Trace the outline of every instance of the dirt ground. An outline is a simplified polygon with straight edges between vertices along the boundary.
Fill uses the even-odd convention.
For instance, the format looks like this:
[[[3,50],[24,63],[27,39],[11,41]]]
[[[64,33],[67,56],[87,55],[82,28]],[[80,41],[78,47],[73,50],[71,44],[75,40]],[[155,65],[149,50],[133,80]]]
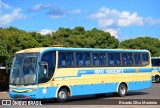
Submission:
[[[0,92],[0,99],[10,99],[8,92]]]

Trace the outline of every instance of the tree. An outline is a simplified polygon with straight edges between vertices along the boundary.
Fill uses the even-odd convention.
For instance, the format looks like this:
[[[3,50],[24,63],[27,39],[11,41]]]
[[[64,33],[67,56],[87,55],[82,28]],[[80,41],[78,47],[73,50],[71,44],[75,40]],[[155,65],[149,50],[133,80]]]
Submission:
[[[119,44],[118,38],[117,40],[116,38],[111,36],[110,33],[102,31],[103,30],[99,30],[95,28],[94,28],[91,30],[86,31],[83,27],[75,27],[74,29],[62,28],[61,28],[53,34],[52,33],[53,38],[55,41],[60,43],[67,47],[73,47],[90,48],[117,48]]]
[[[23,30],[19,30],[19,29],[14,27],[4,28],[0,28],[0,52],[0,64],[6,65],[5,64],[6,62],[12,60],[14,55],[17,51],[29,48],[40,47],[48,47],[54,45],[62,45],[65,47],[72,47],[91,48],[117,48],[119,44],[119,40],[114,37],[110,35],[110,33],[94,28],[91,30],[86,31],[84,27],[78,26],[73,29],[67,28],[59,28],[56,32],[52,32],[52,34],[48,34],[43,36],[39,33],[35,32],[27,32]]]
[[[42,46],[41,42],[40,44],[39,42],[39,38],[41,38],[39,34],[26,32],[27,31],[20,30],[14,27],[10,27],[5,29],[1,28],[0,29],[0,50],[1,48],[0,53],[0,64],[4,64],[2,65],[5,66],[5,64],[7,61],[11,61],[13,58],[14,54],[18,51],[23,49],[37,47]]]
[[[146,49],[150,51],[153,57],[154,56],[160,56],[160,40],[155,38],[147,37],[140,37],[133,39],[125,40],[120,43],[120,48],[135,49]]]

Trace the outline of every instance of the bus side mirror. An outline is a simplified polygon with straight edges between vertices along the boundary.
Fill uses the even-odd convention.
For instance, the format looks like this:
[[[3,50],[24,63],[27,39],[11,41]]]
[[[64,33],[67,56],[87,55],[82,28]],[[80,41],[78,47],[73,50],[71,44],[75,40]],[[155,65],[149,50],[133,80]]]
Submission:
[[[41,61],[40,64],[41,74],[43,74],[44,78],[48,78],[48,62],[44,61]]]

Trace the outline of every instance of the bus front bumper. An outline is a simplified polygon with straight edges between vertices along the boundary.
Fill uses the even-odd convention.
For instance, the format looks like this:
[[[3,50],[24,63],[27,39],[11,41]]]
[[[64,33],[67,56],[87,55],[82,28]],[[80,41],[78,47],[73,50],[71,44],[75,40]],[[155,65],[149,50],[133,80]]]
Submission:
[[[42,99],[55,98],[56,96],[56,92],[58,87],[51,87],[47,88],[41,88],[35,89],[33,90],[32,88],[32,92],[24,92],[20,92],[20,89],[14,89],[10,90],[9,94],[12,99]],[[23,90],[25,90],[24,88]],[[22,88],[21,90],[22,91]]]

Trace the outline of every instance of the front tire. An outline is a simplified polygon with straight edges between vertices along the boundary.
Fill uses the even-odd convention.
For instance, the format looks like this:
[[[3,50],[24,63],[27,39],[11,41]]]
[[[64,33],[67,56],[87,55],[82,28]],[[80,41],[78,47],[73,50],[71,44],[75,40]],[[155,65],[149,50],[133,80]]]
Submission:
[[[57,101],[61,103],[63,103],[67,101],[69,96],[68,97],[68,93],[67,89],[63,88],[59,90],[57,96]]]
[[[158,83],[160,82],[160,76],[155,76],[155,82]]]
[[[121,98],[122,97],[126,96],[127,90],[127,88],[125,84],[120,84],[118,90],[118,94]]]

